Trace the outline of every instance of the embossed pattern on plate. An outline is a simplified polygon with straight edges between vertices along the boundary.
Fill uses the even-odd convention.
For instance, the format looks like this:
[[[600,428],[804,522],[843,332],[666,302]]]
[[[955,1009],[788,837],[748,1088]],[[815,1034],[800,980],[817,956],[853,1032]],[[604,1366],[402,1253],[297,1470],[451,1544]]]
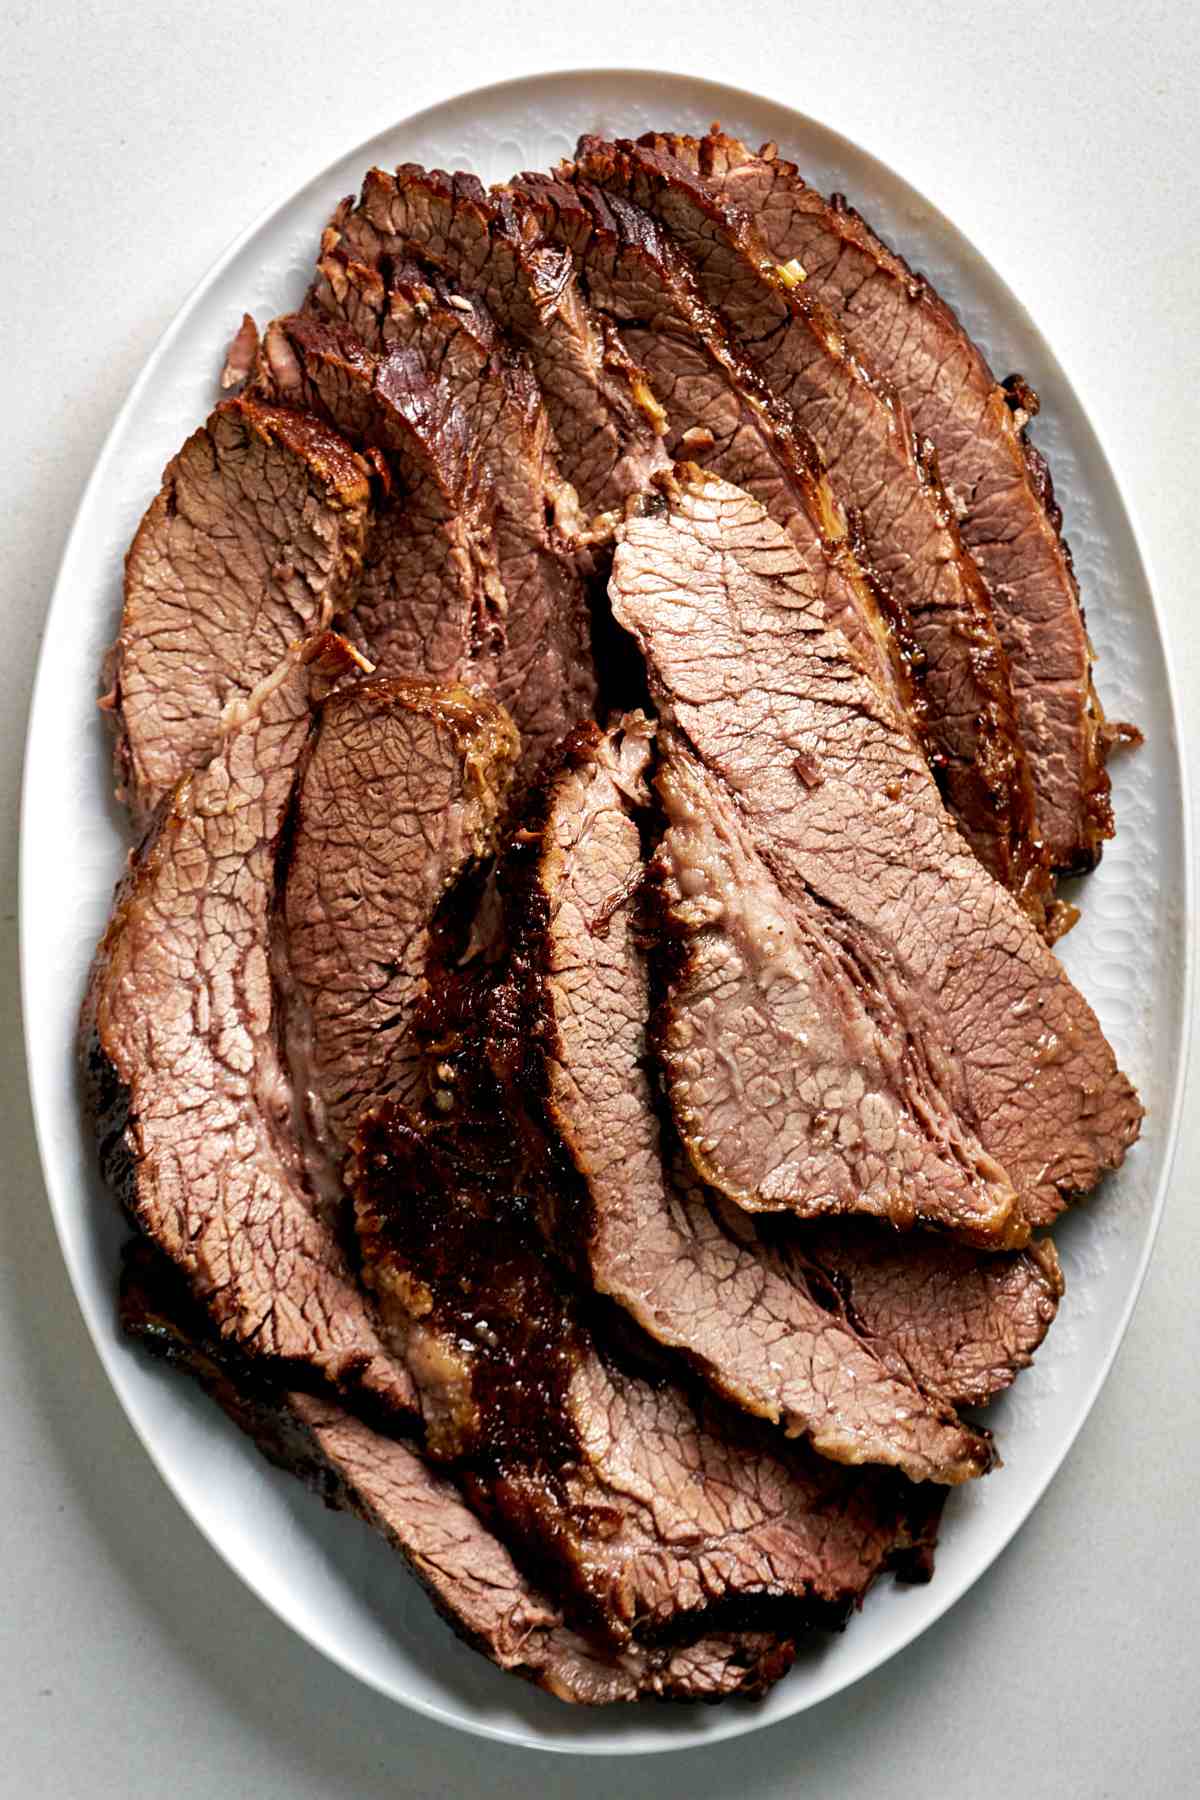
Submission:
[[[80,1305],[120,1400],[172,1490],[234,1569],[289,1623],[341,1665],[392,1697],[451,1724],[522,1743],[572,1751],[642,1752],[693,1745],[782,1719],[846,1686],[910,1642],[976,1580],[1028,1514],[1085,1419],[1121,1338],[1142,1278],[1165,1190],[1182,1079],[1190,984],[1187,827],[1181,759],[1166,656],[1136,538],[1104,454],[1061,366],[1005,283],[950,223],[899,178],[846,140],[789,109],[719,85],[650,73],[585,72],[533,78],[463,96],[408,121],[348,154],[246,234],[199,287],[157,348],[115,424],[80,507],[50,611],[30,722],[23,821],[22,947],[26,1034],[37,1125],[51,1206]],[[1006,1462],[1000,1473],[951,1496],[934,1584],[907,1592],[883,1583],[844,1636],[807,1651],[792,1674],[759,1706],[625,1709],[601,1716],[565,1707],[501,1674],[455,1642],[389,1550],[358,1523],[326,1514],[295,1482],[271,1470],[208,1401],[119,1342],[112,1303],[122,1225],[95,1175],[93,1151],[80,1125],[74,1067],[74,1026],[87,966],[125,854],[124,830],[109,799],[108,744],[94,705],[98,666],[118,614],[122,553],[169,457],[211,406],[224,347],[245,308],[263,321],[302,294],[321,224],[370,163],[418,162],[474,169],[487,181],[567,155],[580,130],[630,134],[649,127],[702,131],[713,118],[755,142],[774,137],[818,187],[843,189],[959,310],[1000,374],[1019,368],[1043,395],[1035,439],[1050,459],[1099,657],[1099,688],[1111,716],[1134,718],[1148,733],[1145,748],[1113,765],[1119,835],[1083,888],[1083,919],[1061,950],[1147,1103],[1146,1134],[1117,1178],[1057,1232],[1069,1286],[1060,1317],[1034,1368],[990,1411]]]

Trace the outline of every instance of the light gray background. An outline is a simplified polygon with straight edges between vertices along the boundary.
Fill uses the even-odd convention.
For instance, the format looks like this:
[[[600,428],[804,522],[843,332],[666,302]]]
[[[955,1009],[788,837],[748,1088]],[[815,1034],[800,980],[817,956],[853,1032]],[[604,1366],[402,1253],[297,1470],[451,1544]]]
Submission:
[[[0,1519],[0,1796],[389,1797],[544,1795],[835,1796],[1167,1796],[1197,1791],[1198,1725],[1200,1235],[1192,1196],[1200,1153],[1198,1070],[1165,1221],[1141,1303],[1110,1381],[1063,1470],[1015,1545],[952,1613],[896,1662],[820,1709],[755,1737],[645,1763],[567,1762],[453,1735],[382,1701],[327,1664],[264,1611],[201,1539],[162,1486],[110,1394],[74,1306],[46,1210],[27,1109],[16,983],[16,841],[21,748],[30,682],[53,574],[81,489],[119,402],[181,300],[237,231],[349,144],[459,89],[556,66],[661,66],[740,84],[812,113],[892,164],[960,224],[1015,286],[1059,354],[1109,448],[1147,548],[1175,654],[1190,741],[1200,742],[1196,521],[1200,508],[1200,139],[1196,119],[1200,35],[1190,3],[1052,9],[1054,0],[996,0],[995,5],[694,4],[630,8],[442,1],[432,7],[196,0],[178,12],[119,0],[46,8],[8,4],[0,21],[3,316],[5,724],[1,761],[0,1034]]]

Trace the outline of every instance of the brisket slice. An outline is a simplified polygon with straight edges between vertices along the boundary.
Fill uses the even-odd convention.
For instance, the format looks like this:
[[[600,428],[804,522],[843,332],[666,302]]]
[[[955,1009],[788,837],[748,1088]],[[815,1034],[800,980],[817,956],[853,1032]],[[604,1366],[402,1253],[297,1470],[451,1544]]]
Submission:
[[[352,603],[370,511],[368,470],[341,437],[314,420],[245,398],[223,402],[166,467],[162,486],[127,551],[121,631],[106,662],[107,706],[119,728],[115,760],[118,796],[127,801],[139,827],[185,774],[207,762],[219,738],[222,711],[272,670],[293,641],[322,631]]]
[[[221,391],[242,390],[253,377],[258,363],[260,341],[257,323],[249,313],[244,313],[242,320],[228,347],[219,380]]]
[[[723,313],[748,360],[815,442],[841,503],[856,512],[868,561],[899,605],[923,658],[925,703],[934,758],[950,803],[993,873],[1019,895],[1029,889],[1035,915],[1044,909],[1047,884],[1036,824],[1033,784],[1017,725],[1008,666],[985,587],[959,536],[955,518],[900,398],[847,345],[832,315],[776,269],[750,220],[675,159],[629,144],[586,139],[581,142],[578,174],[644,207],[671,231],[693,261],[705,298]]]
[[[346,262],[363,264],[386,277],[392,264],[418,254],[449,277],[467,298],[479,298],[501,327],[528,355],[546,402],[566,472],[588,514],[617,507],[663,465],[661,418],[641,376],[613,332],[589,311],[574,280],[570,258],[540,240],[526,218],[514,214],[503,192],[489,198],[475,177],[404,165],[391,176],[376,168],[367,174],[358,203],[343,202],[325,235],[314,301],[337,314]]]
[[[558,1136],[578,1177],[577,1203],[553,1208],[548,1223],[552,1246],[577,1245],[590,1283],[623,1306],[652,1338],[679,1351],[729,1400],[810,1440],[819,1453],[845,1463],[881,1462],[898,1467],[915,1480],[959,1481],[982,1473],[991,1463],[990,1444],[926,1394],[849,1326],[829,1280],[797,1254],[786,1260],[745,1237],[691,1179],[673,1180],[665,1171],[648,1070],[649,975],[638,935],[636,900],[643,867],[634,809],[649,802],[643,781],[652,743],[645,723],[634,717],[605,734],[583,727],[519,838],[523,874],[512,878],[520,915],[515,926],[526,968],[526,1004],[538,1047],[524,1093],[540,1088],[547,1125]]]
[[[668,729],[655,786],[668,824],[655,860],[665,927],[666,993],[658,1044],[674,1115],[696,1172],[748,1211],[789,1209],[804,1219],[849,1212],[876,1215],[905,1230],[918,1222],[948,1229],[988,1248],[1021,1241],[1029,1234],[1012,1183],[957,1113],[902,1017],[881,1005],[877,982],[807,887],[785,893],[725,785]],[[799,780],[821,781],[822,768],[798,745]]]
[[[1057,1254],[1049,1237],[1032,1243],[1023,1253],[985,1256],[961,1245],[926,1236],[898,1240],[890,1230],[855,1220],[776,1233],[772,1248],[786,1266],[796,1257],[805,1269],[815,1266],[831,1279],[851,1318],[869,1340],[898,1355],[923,1388],[961,1406],[980,1406],[1009,1385],[1021,1369],[1028,1366],[1055,1317],[1064,1286]]]
[[[500,1108],[490,1108],[496,1148],[481,1179],[469,1174],[454,1154],[390,1105],[363,1121],[351,1170],[365,1277],[376,1293],[385,1325],[420,1388],[430,1452],[450,1464],[473,1505],[514,1546],[519,1560],[568,1597],[568,1610],[617,1645],[697,1638],[717,1629],[771,1629],[789,1638],[813,1624],[838,1625],[878,1572],[919,1543],[933,1511],[924,1491],[884,1471],[846,1470],[680,1389],[611,1359],[538,1245],[505,1162],[506,1130]],[[515,1012],[506,1027],[517,1045],[523,1028]]]
[[[429,380],[418,356],[399,354],[389,363],[367,352],[353,333],[298,316],[274,321],[266,330],[257,385],[340,425],[379,457],[388,480],[367,545],[354,622],[374,661],[384,672],[421,674],[440,681],[460,681],[475,659],[490,653],[505,601],[490,542],[489,510],[475,434],[454,394]]]
[[[827,1224],[762,1220],[758,1229],[727,1202],[719,1220],[786,1283],[800,1283],[822,1297],[830,1284],[846,1323],[890,1369],[947,1403],[981,1404],[1028,1364],[1054,1318],[1062,1287],[1055,1251],[1048,1242],[1014,1254],[983,1252],[932,1234],[897,1235],[895,1205],[901,1185],[935,1184],[955,1135],[954,1121],[943,1121],[940,1158],[921,1144],[920,1127],[934,1118],[938,1095],[920,1091],[918,1067],[899,1068],[896,1092],[915,1089],[913,1109],[895,1109],[888,1123],[895,1131],[882,1173],[849,1123],[865,1119],[868,1089],[874,1097],[873,1129],[878,1140],[885,1118],[887,1082],[878,1084],[878,1039],[853,1059],[835,1107],[828,1019],[850,1015],[855,981],[839,992],[836,943],[823,942],[819,917],[808,934],[795,929],[807,907],[788,908],[714,785],[685,763],[659,780],[665,792],[675,786],[672,824],[657,862],[660,931],[670,849],[681,855],[690,893],[680,908],[690,922],[666,959],[675,971],[674,1008],[666,1005],[658,1044],[668,1068],[675,1067],[677,1097],[724,1031],[737,1039],[738,1057],[717,1067],[708,1098],[717,1117],[736,1094],[731,1133],[767,1131],[767,1143],[758,1146],[776,1171],[794,1157],[787,1174],[811,1195],[815,1170],[828,1184],[820,1195],[833,1212],[840,1176],[844,1198],[859,1215],[891,1187],[890,1221],[832,1217]],[[677,1040],[689,958],[705,978],[688,1011],[693,1040],[680,1051]],[[809,1013],[824,962],[831,976],[823,1007]],[[824,1082],[825,1118],[817,1119],[810,1087]],[[715,844],[719,854],[702,890],[695,880]],[[757,990],[741,980],[746,966],[764,972]],[[719,926],[712,917],[713,889],[723,897]],[[706,1161],[704,1145],[692,1149],[698,1163]],[[730,946],[743,965],[731,968]]]
[[[478,1521],[449,1480],[431,1470],[414,1448],[379,1433],[327,1395],[287,1389],[218,1337],[171,1269],[143,1240],[134,1240],[126,1249],[121,1285],[121,1323],[126,1333],[154,1355],[194,1377],[273,1463],[303,1480],[330,1507],[356,1514],[399,1551],[443,1618],[464,1641],[504,1669],[518,1673],[564,1701],[599,1705],[651,1694],[661,1698],[715,1700],[731,1694],[759,1695],[784,1673],[792,1660],[792,1645],[763,1635],[712,1635],[683,1648],[628,1648],[617,1657],[567,1627],[558,1605],[521,1575],[504,1546]]]
[[[506,715],[488,698],[397,676],[361,683],[329,699],[319,716],[297,789],[282,899],[292,991],[288,1033],[297,1088],[307,1098],[314,1136],[338,1161],[363,1110],[393,1095],[414,1107],[425,1095],[424,1071],[411,1024],[431,953],[431,928],[440,903],[490,852],[518,749],[516,734]]]
[[[518,529],[565,565],[572,579],[590,568],[589,531],[575,488],[561,473],[549,418],[528,359],[512,351],[480,298],[468,299],[447,279],[411,260],[386,259],[387,276],[340,253],[325,257],[322,268],[339,268],[336,294],[326,276],[319,276],[306,302],[306,312],[315,319],[333,320],[349,328],[365,348],[384,357],[397,347],[419,353],[430,382],[445,381],[475,429],[484,466],[499,492],[495,508],[496,528]]]
[[[829,486],[814,446],[738,351],[722,321],[703,300],[693,271],[671,238],[643,210],[584,181],[568,182],[528,173],[511,185],[511,205],[532,216],[538,229],[571,252],[591,302],[634,349],[667,416],[667,445],[751,492],[790,533],[820,589],[829,616],[840,625],[899,710],[923,724],[922,689],[914,685],[906,657],[907,625],[862,566],[848,519]]]
[[[379,1345],[369,1303],[353,1282],[335,1218],[310,1184],[303,1167],[271,973],[275,862],[297,766],[310,731],[315,700],[358,660],[345,641],[329,634],[297,648],[247,697],[208,766],[180,781],[117,891],[113,913],[93,964],[82,1019],[82,1052],[104,1174],[137,1228],[177,1266],[223,1333],[252,1355],[316,1372],[341,1388],[362,1387],[387,1406],[411,1407],[412,1384]]]
[[[758,156],[716,131],[704,140],[654,140],[691,159],[723,198],[748,210],[777,262],[800,261],[806,288],[837,316],[851,345],[896,385],[920,433],[931,440],[965,540],[987,584],[1012,673],[1019,725],[1028,748],[1037,789],[1039,820],[1054,866],[1077,872],[1092,867],[1113,827],[1105,760],[1109,736],[1091,677],[1091,654],[1072,565],[1046,464],[1026,436],[1025,425],[1037,408],[1037,396],[1017,377],[1001,386],[951,308],[838,195],[828,202],[803,183],[796,168],[768,146]]]
[[[669,721],[664,769],[696,768],[737,807],[737,822],[798,918],[817,919],[882,1031],[921,1056],[923,1082],[1014,1182],[1028,1223],[1043,1225],[1119,1163],[1139,1132],[1142,1110],[1087,1004],[1013,902],[964,849],[941,807],[927,769],[827,626],[786,537],[748,496],[695,470],[681,469],[678,484],[622,528],[610,590],[614,613],[644,650],[659,708]],[[770,980],[767,940],[744,973],[748,1008]],[[703,1140],[709,1169],[727,1154],[715,1133],[693,1120],[689,1136]],[[784,1042],[776,1066],[788,1069],[795,1046]],[[740,1050],[727,1044],[731,1081]],[[750,1106],[772,1106],[770,1086]],[[714,927],[726,896],[716,895]]]
[[[509,711],[521,734],[523,775],[532,771],[549,748],[593,708],[596,690],[590,650],[590,622],[578,553],[559,522],[576,511],[573,494],[555,469],[548,420],[527,364],[468,325],[460,312],[414,296],[397,326],[405,341],[390,338],[376,354],[343,325],[304,314],[277,322],[267,333],[267,355],[278,382],[290,384],[351,437],[391,458],[406,499],[378,527],[358,613],[361,626],[380,671],[482,682]]]

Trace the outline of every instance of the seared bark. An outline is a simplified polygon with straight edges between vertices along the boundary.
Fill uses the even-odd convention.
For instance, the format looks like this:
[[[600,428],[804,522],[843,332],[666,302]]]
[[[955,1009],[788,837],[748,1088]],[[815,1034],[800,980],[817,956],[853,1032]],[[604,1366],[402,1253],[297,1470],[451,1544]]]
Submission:
[[[430,1468],[415,1448],[374,1429],[326,1395],[286,1389],[214,1336],[206,1320],[145,1244],[135,1240],[126,1253],[121,1286],[122,1329],[150,1352],[196,1379],[273,1464],[298,1477],[331,1508],[356,1514],[398,1550],[440,1614],[462,1640],[504,1669],[517,1673],[564,1701],[593,1705],[628,1702],[641,1696],[712,1701],[734,1694],[757,1697],[788,1670],[793,1645],[761,1634],[714,1634],[680,1648],[626,1648],[619,1657],[567,1626],[560,1606],[521,1573],[505,1547],[472,1513],[453,1484]]]
[[[377,169],[368,172],[358,204],[343,203],[326,233],[314,300],[337,312],[345,265],[351,261],[381,272],[417,254],[449,277],[465,297],[482,301],[500,325],[528,355],[546,401],[565,469],[588,514],[611,509],[644,487],[649,476],[664,465],[660,419],[640,372],[612,333],[591,313],[576,285],[570,260],[530,230],[528,218],[514,213],[503,191],[488,197],[475,177],[404,165],[391,176]]]
[[[958,1482],[984,1472],[992,1461],[990,1445],[855,1332],[821,1271],[798,1255],[786,1260],[761,1245],[686,1173],[666,1170],[649,1077],[650,977],[639,941],[637,906],[643,867],[634,807],[649,800],[642,782],[651,744],[643,722],[629,719],[606,734],[582,733],[521,836],[522,877],[514,881],[526,1000],[540,1054],[544,1110],[580,1179],[582,1204],[555,1207],[548,1222],[551,1245],[578,1257],[596,1290],[618,1301],[654,1340],[682,1352],[718,1391],[745,1409],[808,1438],[821,1454],[846,1463],[878,1462],[898,1467],[913,1479]]]

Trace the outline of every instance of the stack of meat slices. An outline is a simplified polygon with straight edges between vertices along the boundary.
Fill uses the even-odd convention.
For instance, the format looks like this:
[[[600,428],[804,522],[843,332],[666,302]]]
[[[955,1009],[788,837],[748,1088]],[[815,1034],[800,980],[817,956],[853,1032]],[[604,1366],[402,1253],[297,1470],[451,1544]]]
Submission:
[[[975,1412],[1032,1360],[1063,1292],[1048,1225],[1121,1161],[1140,1126],[1139,1100],[1049,946],[1072,921],[1054,878],[1092,866],[1112,825],[1104,758],[1113,740],[1092,687],[1090,648],[1046,467],[1024,436],[1036,399],[1019,379],[1000,387],[948,308],[840,199],[825,201],[769,146],[757,155],[715,130],[705,139],[582,140],[574,163],[488,193],[469,175],[375,170],[333,216],[301,311],[237,334],[220,406],[173,460],[127,556],[124,614],[105,677],[120,792],[141,835],[92,970],[81,1037],[102,1164],[135,1229],[121,1289],[127,1330],[198,1378],[267,1452],[397,1545],[455,1629],[496,1662],[575,1702],[761,1693],[786,1670],[802,1633],[839,1626],[882,1572],[928,1579],[942,1499],[999,1460]]]

